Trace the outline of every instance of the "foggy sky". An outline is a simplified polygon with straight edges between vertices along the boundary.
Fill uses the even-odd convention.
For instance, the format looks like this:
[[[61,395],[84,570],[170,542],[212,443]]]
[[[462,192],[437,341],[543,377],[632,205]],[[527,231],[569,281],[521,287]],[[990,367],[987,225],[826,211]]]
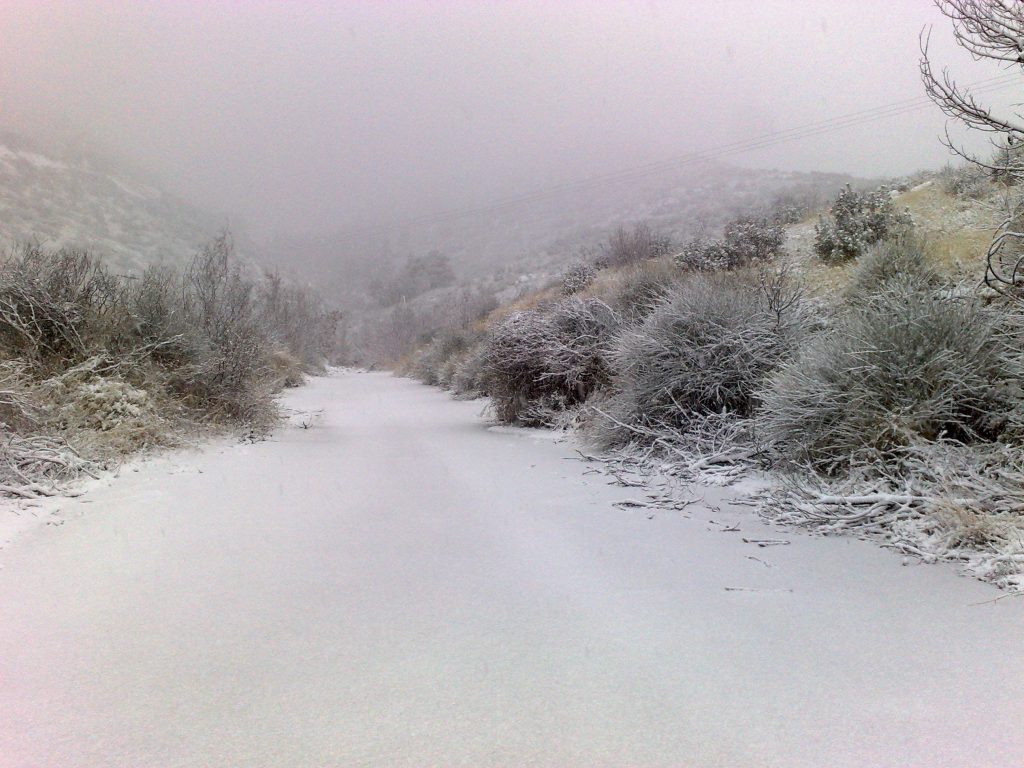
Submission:
[[[967,81],[999,73],[971,67],[952,45],[948,25],[928,0],[683,1],[673,2],[403,3],[215,0],[101,1],[0,0],[0,124],[28,134],[93,146],[160,175],[169,187],[209,208],[235,217],[255,233],[326,232],[482,202],[546,185],[632,166],[924,94],[917,74],[918,32],[934,22],[936,57],[957,65]],[[942,164],[949,154],[937,141],[946,119],[933,109],[730,159],[744,165],[851,172],[863,176],[901,173]]]

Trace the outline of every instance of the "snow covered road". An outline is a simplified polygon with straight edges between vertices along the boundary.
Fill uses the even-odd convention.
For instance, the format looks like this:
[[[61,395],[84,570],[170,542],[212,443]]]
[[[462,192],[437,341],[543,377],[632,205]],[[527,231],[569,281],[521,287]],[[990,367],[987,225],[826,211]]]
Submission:
[[[902,566],[898,556],[857,540],[813,538],[765,527],[714,490],[684,513],[621,509],[613,501],[642,496],[640,490],[613,486],[571,456],[572,448],[535,435],[488,429],[477,403],[455,403],[439,391],[380,374],[343,374],[287,394],[292,406],[325,411],[310,428],[286,427],[272,440],[155,461],[62,506],[63,525],[37,528],[0,553],[0,764],[1,768],[383,766],[786,766],[1024,766],[1024,600],[1004,599],[992,587],[958,577],[951,566]],[[742,538],[788,539],[792,545],[758,548]]]

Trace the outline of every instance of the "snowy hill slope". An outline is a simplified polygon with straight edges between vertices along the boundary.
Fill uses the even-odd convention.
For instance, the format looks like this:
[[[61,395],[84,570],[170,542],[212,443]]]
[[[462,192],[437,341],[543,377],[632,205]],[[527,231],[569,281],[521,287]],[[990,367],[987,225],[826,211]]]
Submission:
[[[217,231],[217,222],[160,189],[106,169],[100,162],[86,158],[67,158],[43,151],[14,134],[0,132],[0,249],[5,250],[21,242],[38,240],[47,247],[72,246],[87,249],[104,258],[116,271],[135,272],[154,262],[179,263],[186,259]]]
[[[483,281],[498,287],[538,285],[562,271],[567,264],[598,248],[619,227],[645,222],[657,233],[682,243],[701,231],[716,232],[730,219],[789,200],[815,209],[826,204],[845,183],[859,181],[849,175],[746,169],[719,163],[704,163],[637,180],[627,180],[571,191],[556,198],[545,198],[456,218],[352,234],[306,238],[282,238],[272,250],[282,254],[303,254],[289,266],[309,277],[316,276],[326,294],[345,306],[358,308],[366,293],[366,284],[386,262],[398,263],[407,256],[436,250],[449,257],[461,282]]]

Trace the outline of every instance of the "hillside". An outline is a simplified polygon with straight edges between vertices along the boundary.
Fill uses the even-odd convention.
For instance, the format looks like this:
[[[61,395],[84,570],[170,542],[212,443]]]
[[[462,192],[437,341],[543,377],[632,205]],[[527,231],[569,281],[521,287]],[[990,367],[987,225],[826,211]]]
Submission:
[[[825,204],[844,183],[856,181],[847,175],[745,169],[718,163],[707,163],[664,172],[641,180],[627,179],[568,190],[563,194],[439,221],[313,238],[280,238],[270,250],[280,254],[302,254],[302,259],[292,259],[287,266],[318,280],[326,295],[349,308],[360,309],[365,307],[366,285],[384,269],[408,256],[437,251],[449,257],[461,283],[484,283],[499,288],[541,284],[584,253],[598,248],[618,227],[645,221],[653,231],[680,243],[703,231],[714,232],[735,216],[789,202],[814,209]]]
[[[6,249],[21,242],[38,240],[47,247],[72,246],[87,249],[105,259],[115,270],[133,273],[154,262],[179,263],[192,255],[200,245],[217,232],[217,222],[161,189],[105,167],[101,161],[85,156],[72,157],[36,146],[15,134],[0,132],[0,248]]]

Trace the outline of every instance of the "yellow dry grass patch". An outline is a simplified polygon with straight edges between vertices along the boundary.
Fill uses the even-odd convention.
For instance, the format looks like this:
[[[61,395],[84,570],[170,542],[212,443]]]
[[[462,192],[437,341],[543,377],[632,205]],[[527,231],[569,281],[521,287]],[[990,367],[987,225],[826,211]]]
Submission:
[[[849,285],[857,261],[836,265],[826,264],[817,258],[813,258],[802,266],[801,273],[807,293],[811,296],[819,298],[840,293]]]
[[[976,230],[965,230],[960,232],[946,233],[928,236],[928,255],[937,269],[943,274],[953,277],[981,278],[984,273],[985,255],[992,239],[992,233]]]
[[[944,192],[942,188],[938,183],[933,182],[898,195],[894,200],[894,205],[898,208],[909,208],[915,219],[922,215],[929,215],[937,206],[947,208],[956,206],[956,198]]]
[[[486,328],[490,328],[512,313],[518,311],[522,311],[534,308],[543,302],[556,300],[561,294],[559,288],[553,287],[527,294],[507,304],[500,306],[491,312],[484,321]]]

